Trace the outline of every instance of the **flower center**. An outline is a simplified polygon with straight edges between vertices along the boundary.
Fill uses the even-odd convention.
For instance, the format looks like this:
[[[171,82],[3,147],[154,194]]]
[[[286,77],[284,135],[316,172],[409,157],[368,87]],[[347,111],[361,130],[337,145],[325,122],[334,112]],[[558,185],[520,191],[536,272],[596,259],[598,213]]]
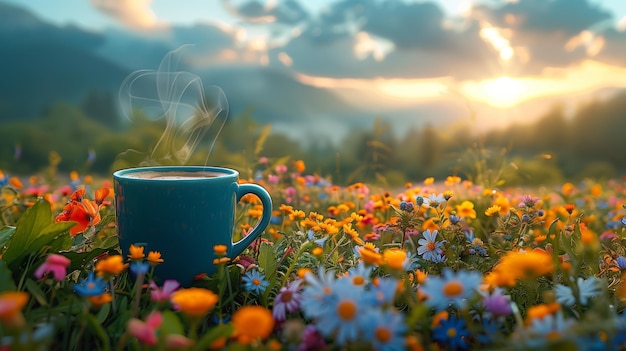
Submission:
[[[375,335],[377,339],[378,340],[385,343],[391,340],[392,335],[389,329],[384,327],[378,327],[375,331]]]
[[[454,280],[454,281],[447,282],[443,288],[443,291],[445,295],[449,297],[453,296],[457,296],[461,294],[463,292],[463,288],[462,284],[458,281]]]
[[[258,279],[253,279],[252,282],[253,284],[259,286],[261,283],[262,282]]]
[[[337,306],[337,312],[340,318],[344,320],[350,320],[354,318],[356,314],[357,310],[357,306],[356,305],[353,301],[349,300],[342,300]]]
[[[435,242],[429,241],[426,246],[428,251],[433,251],[436,249],[436,245]]]
[[[281,302],[286,303],[287,303],[291,301],[293,296],[293,292],[287,290],[286,292],[285,290],[281,296]]]
[[[363,285],[365,281],[365,279],[361,276],[357,276],[353,277],[353,284],[356,285]]]
[[[456,337],[457,333],[456,329],[454,328],[449,328],[446,333],[449,338],[453,338]]]

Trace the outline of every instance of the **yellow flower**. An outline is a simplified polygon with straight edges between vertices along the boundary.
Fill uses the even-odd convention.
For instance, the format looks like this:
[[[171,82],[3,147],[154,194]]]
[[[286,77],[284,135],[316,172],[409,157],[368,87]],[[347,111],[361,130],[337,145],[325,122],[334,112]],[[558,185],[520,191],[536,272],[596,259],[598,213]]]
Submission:
[[[29,293],[18,291],[7,291],[0,293],[0,320],[4,323],[9,324],[14,322],[18,319],[22,319],[21,311],[22,309],[28,301],[29,297]]]
[[[404,250],[396,248],[392,248],[384,251],[383,254],[383,258],[386,265],[390,268],[394,270],[402,270],[407,257],[407,253]]]
[[[123,263],[123,259],[121,255],[114,255],[103,258],[96,263],[95,269],[98,276],[103,275],[116,275],[121,273],[128,265]]]
[[[351,237],[352,240],[358,245],[362,245],[364,244],[363,240],[359,237],[359,233],[354,229],[353,230],[352,225],[353,224],[349,223],[343,225],[343,229],[346,234]]]
[[[444,184],[447,186],[451,186],[455,184],[457,184],[461,182],[461,178],[457,176],[448,176],[445,181]]]
[[[240,307],[232,316],[232,323],[234,327],[234,335],[241,344],[248,344],[257,340],[264,340],[270,335],[274,327],[274,320],[271,312],[262,306],[254,305]]]
[[[161,256],[161,253],[157,251],[150,251],[148,254],[147,259],[150,264],[156,265],[156,264],[164,262],[164,260]]]
[[[185,314],[192,317],[201,317],[205,315],[214,307],[218,300],[218,296],[210,290],[194,287],[178,290],[172,294],[171,301],[175,305]]]
[[[499,211],[500,215],[504,215],[508,214],[511,208],[511,205],[509,201],[506,197],[499,195],[494,201],[493,205],[499,206],[500,210]]]
[[[496,215],[494,214],[499,214],[501,209],[500,206],[496,205],[494,205],[490,207],[485,211],[485,215],[490,217],[491,216]]]
[[[456,211],[458,216],[465,218],[471,218],[475,219],[476,217],[476,212],[474,208],[474,204],[470,201],[465,200],[461,204],[456,206]]]
[[[441,229],[440,228],[440,227],[436,222],[437,218],[436,217],[432,217],[427,219],[422,223],[422,228],[424,231],[427,230],[433,231]]]
[[[425,185],[429,185],[433,184],[435,179],[433,178],[435,177],[429,177],[427,178],[423,181],[424,186]]]
[[[311,253],[316,256],[318,256],[322,255],[324,251],[322,247],[321,247],[318,246],[314,248]]]
[[[141,260],[145,257],[144,252],[144,247],[142,246],[136,246],[132,244],[131,244],[129,249],[129,253],[128,257],[132,260]]]

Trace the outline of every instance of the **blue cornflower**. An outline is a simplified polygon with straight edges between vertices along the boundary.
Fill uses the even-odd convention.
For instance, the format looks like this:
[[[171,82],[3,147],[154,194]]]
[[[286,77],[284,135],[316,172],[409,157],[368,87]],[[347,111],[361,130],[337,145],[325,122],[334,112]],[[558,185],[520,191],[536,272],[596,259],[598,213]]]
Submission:
[[[365,290],[356,288],[349,279],[342,278],[336,280],[332,285],[331,291],[334,296],[326,306],[323,306],[316,317],[316,325],[320,333],[326,337],[333,337],[338,345],[343,345],[348,342],[357,340],[366,333],[364,327],[373,322],[374,315],[366,313],[375,307],[370,303],[371,299],[365,299],[364,294]]]
[[[622,225],[626,226],[626,216],[624,217],[622,217],[621,221]]]
[[[102,277],[95,277],[93,271],[90,271],[87,278],[86,278],[79,283],[74,285],[74,291],[79,295],[84,297],[99,296],[105,293],[106,288],[107,284]]]
[[[149,263],[147,262],[143,262],[135,261],[130,264],[130,271],[136,276],[141,275],[145,275],[151,267]]]
[[[589,299],[598,295],[601,293],[600,283],[598,279],[594,277],[590,277],[586,279],[580,277],[575,281],[578,288],[579,300],[582,305],[586,306]],[[576,303],[576,298],[572,290],[569,286],[559,284],[555,286],[556,300],[563,305],[572,306]]]
[[[450,215],[449,219],[451,224],[457,224],[461,221],[461,217],[460,217],[456,215]]]
[[[368,311],[368,317],[363,318],[371,323],[364,327],[367,332],[363,335],[366,341],[371,342],[374,350],[385,351],[404,350],[406,345],[404,335],[407,329],[403,318],[403,314],[391,308],[386,310],[374,309]]]
[[[450,269],[444,269],[443,276],[429,276],[422,286],[423,291],[428,297],[427,304],[433,307],[439,311],[446,309],[451,304],[459,308],[463,308],[467,304],[467,300],[472,297],[473,294],[477,293],[477,289],[481,283],[483,278],[482,274],[476,271],[467,271],[463,270],[455,272]]]
[[[470,335],[470,331],[466,328],[466,324],[463,319],[459,319],[455,316],[451,316],[449,319],[441,321],[439,326],[435,327],[433,331],[433,339],[439,342],[443,346],[449,346],[445,349],[457,350],[458,349],[467,349],[469,345],[466,340]]]
[[[425,237],[418,240],[418,244],[421,245],[417,250],[418,254],[422,256],[423,259],[435,262],[439,258],[444,251],[440,248],[444,245],[444,241],[438,242],[436,240],[438,233],[437,229],[432,232],[430,230],[426,230],[421,234]]]
[[[247,272],[242,278],[243,284],[244,282],[244,287],[247,291],[252,292],[258,295],[264,292],[270,283],[265,279],[265,275],[261,273],[257,270],[253,270]]]
[[[317,245],[321,247],[323,247],[325,242],[328,238],[328,236],[322,238],[316,239],[315,237],[315,233],[313,230],[309,230],[307,233],[307,237],[309,241],[312,241]]]

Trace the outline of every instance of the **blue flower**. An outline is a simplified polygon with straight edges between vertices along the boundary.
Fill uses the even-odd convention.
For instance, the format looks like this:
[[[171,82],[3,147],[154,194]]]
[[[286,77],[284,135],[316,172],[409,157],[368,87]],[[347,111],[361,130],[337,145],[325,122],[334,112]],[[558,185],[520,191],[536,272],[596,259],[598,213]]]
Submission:
[[[418,244],[421,245],[417,250],[418,254],[422,256],[426,260],[436,262],[443,252],[441,248],[445,242],[437,242],[436,240],[438,233],[437,229],[431,233],[430,229],[423,232],[424,238],[418,240]]]
[[[597,296],[601,293],[600,283],[598,279],[594,277],[590,277],[586,279],[579,277],[576,281],[578,295],[578,299],[581,305],[586,306],[590,298]],[[576,298],[570,286],[559,284],[555,286],[556,300],[563,305],[572,306],[576,303]]]
[[[626,216],[624,217],[622,217],[621,221],[622,225],[626,226]]]
[[[626,269],[626,257],[622,256],[619,256],[616,260],[618,267],[622,270]]]
[[[349,279],[342,278],[335,281],[331,289],[333,297],[325,306],[322,306],[316,317],[316,325],[320,333],[326,337],[333,337],[338,345],[343,345],[348,342],[355,341],[362,337],[365,333],[365,326],[371,324],[376,318],[373,314],[368,313],[374,307],[368,302],[372,300],[363,298],[365,290],[356,288]]]
[[[428,297],[427,304],[435,308],[439,311],[446,309],[449,305],[453,305],[459,308],[463,308],[467,304],[467,300],[472,297],[473,294],[477,293],[477,289],[481,283],[483,278],[482,274],[476,271],[463,271],[455,272],[449,269],[444,269],[443,276],[439,277],[435,276],[429,276],[422,286],[423,291]]]
[[[457,350],[455,349],[467,349],[469,346],[466,339],[470,336],[470,331],[466,328],[466,324],[463,319],[459,319],[455,316],[451,316],[449,319],[441,321],[439,326],[435,327],[433,331],[433,339],[439,342],[443,346],[449,346],[445,349]]]
[[[130,264],[130,270],[133,274],[137,276],[140,275],[145,275],[148,271],[151,265],[147,262],[141,262],[135,261]]]
[[[368,332],[364,334],[365,340],[371,343],[374,350],[385,351],[403,350],[406,348],[404,334],[407,329],[403,318],[403,314],[393,309],[388,309],[383,311],[379,309],[372,309],[364,319],[371,323],[364,327]]]
[[[83,280],[79,283],[74,285],[74,291],[79,295],[84,297],[99,296],[103,294],[106,290],[107,284],[102,277],[95,277],[93,271],[90,271],[87,278]]]
[[[253,270],[248,272],[243,276],[242,280],[244,284],[244,287],[247,291],[252,292],[258,295],[266,290],[269,285],[269,281],[265,280],[265,275],[256,270]]]
[[[326,271],[324,267],[320,267],[317,275],[310,273],[306,274],[305,281],[307,284],[302,293],[303,299],[302,298],[301,308],[307,317],[311,318],[315,318],[321,314],[323,309],[334,302],[336,296],[333,292],[334,287],[335,275],[332,270]]]
[[[372,271],[373,267],[365,265],[365,263],[361,262],[355,267],[351,268],[348,272],[348,277],[354,285],[360,286],[362,287],[370,281],[370,275]]]

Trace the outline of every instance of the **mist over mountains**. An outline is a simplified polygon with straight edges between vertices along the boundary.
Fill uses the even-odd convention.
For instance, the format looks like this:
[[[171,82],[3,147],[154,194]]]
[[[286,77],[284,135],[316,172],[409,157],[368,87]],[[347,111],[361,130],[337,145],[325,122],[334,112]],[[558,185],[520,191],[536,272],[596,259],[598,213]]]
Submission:
[[[60,27],[43,21],[24,9],[0,2],[0,55],[3,59],[0,68],[0,121],[32,119],[41,115],[42,111],[58,101],[80,104],[90,92],[107,93],[116,97],[121,83],[128,74],[138,69],[156,69],[164,55],[180,46],[195,40],[194,45],[206,53],[210,53],[215,42],[207,42],[205,38],[216,38],[215,34],[206,36],[213,27],[202,25],[185,28],[170,28],[170,37],[142,36],[113,29],[100,32],[89,31],[73,26]],[[231,117],[249,110],[253,118],[261,123],[276,123],[279,129],[302,128],[340,120],[362,123],[375,117],[371,114],[345,102],[327,90],[306,85],[299,82],[288,73],[271,68],[252,65],[248,67],[221,67],[217,69],[206,68],[192,72],[200,76],[205,85],[216,85],[223,89],[229,102]]]

